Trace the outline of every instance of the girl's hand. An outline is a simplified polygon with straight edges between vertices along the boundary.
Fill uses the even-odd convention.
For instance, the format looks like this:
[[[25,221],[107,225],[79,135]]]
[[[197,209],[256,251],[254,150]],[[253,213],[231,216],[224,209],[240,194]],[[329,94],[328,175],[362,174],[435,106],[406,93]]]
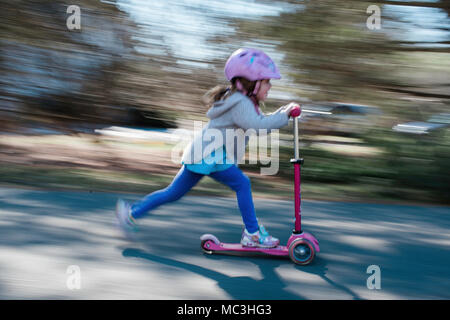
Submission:
[[[285,112],[290,116],[296,117],[300,115],[301,111],[301,108],[299,104],[292,102],[291,103],[285,106],[284,108]],[[294,111],[296,110],[298,110],[299,111]],[[293,113],[294,112],[294,114],[290,114]]]

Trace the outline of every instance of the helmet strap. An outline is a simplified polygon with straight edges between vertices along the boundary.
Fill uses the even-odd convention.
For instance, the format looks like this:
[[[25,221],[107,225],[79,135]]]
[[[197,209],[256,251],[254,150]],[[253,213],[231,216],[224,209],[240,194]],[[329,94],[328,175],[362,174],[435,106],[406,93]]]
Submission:
[[[258,80],[255,85],[255,87],[252,93],[252,95],[256,96],[260,88],[261,82],[261,80]]]
[[[259,114],[259,108],[258,110],[259,105],[259,101],[257,97],[257,94],[260,88],[261,82],[261,80],[257,80],[254,90],[249,94],[250,99],[253,101],[257,114]]]
[[[247,90],[245,90],[241,82],[237,79],[235,83],[236,89],[242,93],[250,98],[254,104],[255,108],[255,110],[259,116],[260,112],[259,111],[259,102],[256,96],[256,95],[259,90],[261,81],[259,80],[256,82],[254,90],[249,95]]]

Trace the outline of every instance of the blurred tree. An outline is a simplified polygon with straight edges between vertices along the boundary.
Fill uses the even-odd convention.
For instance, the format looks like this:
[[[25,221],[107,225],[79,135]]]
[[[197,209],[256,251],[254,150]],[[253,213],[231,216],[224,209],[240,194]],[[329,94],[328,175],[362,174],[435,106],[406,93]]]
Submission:
[[[314,1],[303,1],[303,8],[293,13],[288,13],[260,22],[242,22],[241,27],[246,30],[259,30],[262,37],[272,41],[278,41],[280,50],[286,54],[284,61],[293,68],[289,76],[302,85],[309,85],[311,89],[301,93],[315,100],[337,100],[357,97],[364,93],[364,89],[379,82],[386,68],[383,63],[394,48],[392,43],[383,33],[369,30],[366,26],[367,13],[366,8],[372,3],[361,1],[338,1],[334,0]]]
[[[49,122],[62,121],[116,122],[121,123],[132,122],[135,116],[130,116],[130,111],[143,110],[154,118],[147,117],[147,125],[162,126],[175,126],[176,113],[167,113],[166,102],[168,81],[162,68],[176,63],[169,55],[163,58],[140,54],[134,48],[137,42],[132,37],[139,33],[139,28],[131,22],[127,15],[119,10],[113,5],[91,0],[84,0],[76,2],[81,10],[81,30],[68,30],[66,20],[70,15],[65,11],[72,1],[18,1],[13,4],[0,0],[0,99],[10,102],[8,109],[2,112],[14,113],[20,121],[28,120]]]
[[[305,178],[317,182],[356,183],[364,181],[391,181],[390,197],[414,197],[408,188],[412,188],[424,198],[431,197],[439,201],[447,201],[449,185],[448,153],[448,134],[421,137],[415,136],[405,137],[389,129],[394,121],[400,121],[399,116],[407,120],[428,118],[430,113],[448,111],[450,86],[448,75],[450,70],[448,41],[435,40],[430,37],[425,44],[421,38],[405,41],[398,30],[390,27],[389,22],[399,23],[403,29],[411,33],[421,28],[403,16],[394,14],[403,6],[434,9],[423,14],[422,18],[435,18],[439,9],[445,10],[448,18],[449,1],[348,1],[326,0],[320,1],[307,0],[295,2],[303,5],[298,11],[281,14],[277,17],[268,17],[260,21],[236,21],[243,35],[258,35],[259,41],[273,44],[285,55],[283,61],[290,67],[288,76],[297,84],[297,94],[314,100],[339,101],[377,105],[383,109],[386,128],[375,127],[362,137],[364,141],[385,151],[379,158],[365,159],[320,153],[312,148],[306,148],[301,151],[312,159],[305,171]],[[370,5],[379,5],[382,13],[382,29],[372,31],[365,25],[369,15],[366,11]],[[426,26],[436,30],[444,29],[448,31],[446,20]]]
[[[429,58],[422,53],[433,53],[448,52],[448,41],[438,41],[443,47],[429,45],[425,47],[417,41],[402,41],[391,36],[397,31],[385,27],[382,21],[398,21],[398,17],[386,15],[383,5],[390,5],[396,7],[405,6],[414,6],[445,9],[448,14],[450,0],[433,2],[397,1],[344,1],[330,0],[318,1],[306,0],[298,2],[304,5],[300,10],[275,17],[269,17],[261,21],[243,21],[239,23],[242,33],[258,34],[261,41],[272,43],[279,43],[278,47],[285,55],[284,62],[291,66],[290,77],[299,84],[300,94],[315,100],[349,100],[355,102],[371,102],[380,96],[380,90],[400,93],[404,96],[410,94],[415,96],[434,97],[441,99],[448,99],[448,78],[449,64],[445,64],[443,69],[439,70],[430,64],[437,61],[444,62],[445,56],[433,56]],[[381,30],[371,30],[365,25],[369,15],[366,11],[370,5],[377,5],[381,8],[382,26]],[[437,29],[443,27],[436,24]]]

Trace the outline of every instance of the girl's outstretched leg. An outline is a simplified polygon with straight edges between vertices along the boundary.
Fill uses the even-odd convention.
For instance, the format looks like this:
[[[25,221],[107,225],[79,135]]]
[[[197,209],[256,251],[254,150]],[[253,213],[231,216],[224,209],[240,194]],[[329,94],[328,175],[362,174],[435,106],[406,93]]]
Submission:
[[[148,195],[140,201],[132,205],[130,214],[132,218],[140,218],[147,212],[156,208],[162,204],[175,201],[179,199],[194,187],[204,175],[193,172],[189,170],[183,165],[169,186],[163,189],[154,192]]]

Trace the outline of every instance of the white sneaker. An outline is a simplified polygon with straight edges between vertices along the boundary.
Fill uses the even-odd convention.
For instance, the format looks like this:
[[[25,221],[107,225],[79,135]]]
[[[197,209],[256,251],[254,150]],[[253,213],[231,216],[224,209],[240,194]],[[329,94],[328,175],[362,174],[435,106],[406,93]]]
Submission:
[[[137,225],[134,218],[131,215],[131,205],[127,202],[122,199],[118,199],[116,206],[116,215],[119,225],[119,226],[128,238],[132,237],[131,235],[137,231]]]
[[[272,237],[268,233],[262,225],[260,225],[259,230],[253,233],[249,233],[245,228],[242,235],[241,242],[242,246],[249,247],[272,248],[278,246],[279,243],[279,239]]]

